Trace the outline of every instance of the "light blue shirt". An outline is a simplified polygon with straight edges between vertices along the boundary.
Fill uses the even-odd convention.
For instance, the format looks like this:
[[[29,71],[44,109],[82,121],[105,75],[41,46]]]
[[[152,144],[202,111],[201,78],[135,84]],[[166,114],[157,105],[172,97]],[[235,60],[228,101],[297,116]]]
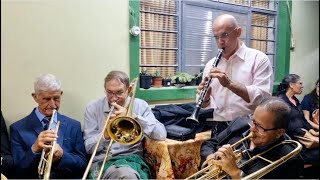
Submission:
[[[37,117],[44,127],[44,123],[42,121],[45,116],[46,115],[44,115],[39,111],[38,106],[35,110],[35,113]],[[53,122],[51,126],[51,129],[55,129],[57,122],[57,112],[54,117]],[[32,150],[33,144],[31,147],[31,151],[35,154],[41,154],[41,152],[33,152]]]
[[[92,101],[87,105],[85,113],[84,130],[84,141],[86,150],[88,154],[92,154],[93,151],[97,143],[103,129],[107,117],[110,112],[110,107],[106,97],[103,97],[96,100]],[[145,101],[141,99],[135,98],[133,104],[133,112],[137,117],[137,121],[141,124],[143,131],[143,135],[155,140],[165,140],[167,133],[165,128],[163,124],[156,119],[149,106]],[[142,141],[142,137],[136,144],[125,145],[115,142],[112,144],[109,157],[120,155],[136,154],[141,155],[143,154]],[[107,148],[109,144],[110,140],[105,140],[104,135],[98,147],[97,153],[94,158],[93,162],[97,162],[102,161],[106,155]],[[130,101],[130,97],[128,97],[125,104],[128,105]]]
[[[35,113],[39,120],[42,124],[44,127],[44,123],[42,121],[45,116],[46,115],[44,115],[39,111],[38,106],[35,111]],[[54,116],[53,122],[51,126],[51,129],[55,129],[57,122],[57,112]]]

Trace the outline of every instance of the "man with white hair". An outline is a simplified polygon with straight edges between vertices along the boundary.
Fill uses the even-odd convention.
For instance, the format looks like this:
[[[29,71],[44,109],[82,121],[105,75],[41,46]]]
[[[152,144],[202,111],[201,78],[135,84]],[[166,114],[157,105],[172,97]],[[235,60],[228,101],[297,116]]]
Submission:
[[[79,121],[73,119],[63,115],[58,112],[60,105],[61,97],[63,93],[61,86],[61,82],[52,74],[45,74],[37,78],[34,84],[34,93],[32,93],[32,97],[38,105],[28,116],[14,123],[10,127],[11,143],[12,151],[15,167],[15,178],[30,178],[34,179],[39,177],[38,171],[38,167],[41,157],[42,151],[45,150],[47,151],[51,149],[51,142],[56,141],[53,156],[50,178],[58,178],[62,179],[69,178],[80,178],[82,175],[87,164],[86,159],[86,154],[81,131],[81,125]],[[54,130],[59,120],[60,124],[57,134]],[[47,127],[52,123],[51,127]]]

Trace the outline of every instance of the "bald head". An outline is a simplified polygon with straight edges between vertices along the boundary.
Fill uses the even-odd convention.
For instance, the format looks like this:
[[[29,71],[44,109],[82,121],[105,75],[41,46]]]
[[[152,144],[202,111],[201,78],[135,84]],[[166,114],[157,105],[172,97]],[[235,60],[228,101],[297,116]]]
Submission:
[[[214,36],[215,37],[218,48],[224,48],[225,50],[223,54],[224,58],[228,59],[239,49],[240,45],[240,41],[239,37],[241,36],[241,27],[239,27],[238,23],[234,16],[233,16],[229,14],[223,14],[216,17],[213,23],[212,31]]]
[[[215,20],[214,19],[213,27],[216,28],[234,28],[238,27],[238,25],[237,21],[234,16],[233,16],[229,14],[223,14],[218,16],[217,16]]]

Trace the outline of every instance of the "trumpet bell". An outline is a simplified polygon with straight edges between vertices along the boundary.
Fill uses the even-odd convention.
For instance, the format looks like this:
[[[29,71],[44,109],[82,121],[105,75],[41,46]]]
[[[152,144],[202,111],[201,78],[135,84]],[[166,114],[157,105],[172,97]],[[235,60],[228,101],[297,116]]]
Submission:
[[[121,144],[133,144],[137,142],[141,139],[142,135],[142,127],[139,122],[132,118],[127,116],[123,116],[110,120],[110,121],[107,126],[107,131],[111,139]]]

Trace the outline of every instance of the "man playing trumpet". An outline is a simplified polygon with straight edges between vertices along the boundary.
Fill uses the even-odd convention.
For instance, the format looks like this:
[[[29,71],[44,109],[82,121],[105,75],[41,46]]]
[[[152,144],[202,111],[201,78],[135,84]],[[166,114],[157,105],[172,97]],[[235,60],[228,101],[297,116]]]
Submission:
[[[111,122],[113,118],[127,116],[131,102],[130,92],[134,90],[135,87],[131,87],[129,81],[127,74],[121,71],[111,71],[105,78],[104,85],[106,96],[93,101],[87,105],[85,115],[84,134],[85,146],[88,154],[95,154],[95,146],[98,144],[97,150],[93,160],[92,166],[89,164],[92,168],[88,178],[97,178],[101,168],[103,169],[101,179],[150,179],[150,172],[142,157],[143,153],[142,138],[132,144],[124,144],[116,142],[110,143],[111,141],[109,132],[104,128],[105,124]],[[143,100],[136,98],[134,98],[132,105],[132,118],[141,125],[142,133],[152,139],[159,140],[166,140],[166,131],[164,125],[156,119],[147,103]],[[106,155],[109,161],[102,168],[101,165]],[[109,144],[111,147],[110,153],[107,151]],[[127,136],[123,136],[123,140],[127,138]],[[97,142],[99,138],[102,142]],[[103,133],[103,137],[101,138],[101,133]],[[110,114],[112,118],[108,118]]]
[[[231,122],[226,129],[209,140],[205,141],[202,145],[201,150],[202,163],[206,159],[209,165],[213,164],[219,167],[231,178],[238,179],[253,173],[269,164],[265,160],[260,159],[250,162],[245,166],[239,168],[239,164],[247,161],[252,157],[264,151],[285,140],[290,139],[285,133],[288,124],[290,109],[281,99],[274,97],[270,97],[263,100],[261,104],[255,109],[254,113],[246,118],[240,117]],[[303,161],[300,156],[300,154],[298,154],[264,176],[261,178],[274,179],[280,179],[284,178],[289,179],[296,179],[301,175],[303,167]],[[264,154],[263,157],[273,161],[293,151],[294,147],[289,144],[284,144],[272,151]],[[244,137],[245,137],[251,132],[255,135],[248,140],[244,140],[237,148],[242,151],[247,150],[242,153],[243,158],[238,163],[233,148],[232,150],[231,145],[237,142]]]
[[[70,118],[59,113],[53,114],[54,110],[58,111],[60,105],[61,97],[63,93],[61,86],[61,82],[52,74],[45,74],[37,78],[34,84],[34,92],[32,96],[39,107],[34,108],[30,115],[14,123],[10,126],[11,144],[14,163],[16,168],[14,173],[18,179],[27,178],[36,179],[39,177],[38,168],[43,149],[50,150],[52,141],[57,141],[56,142],[53,154],[52,166],[50,174],[50,178],[57,178],[61,179],[72,178],[80,178],[83,173],[86,166],[86,154],[81,131],[81,126],[79,121]],[[57,134],[54,130],[59,120],[60,124],[60,128]],[[52,116],[54,117],[51,129],[47,129]]]

